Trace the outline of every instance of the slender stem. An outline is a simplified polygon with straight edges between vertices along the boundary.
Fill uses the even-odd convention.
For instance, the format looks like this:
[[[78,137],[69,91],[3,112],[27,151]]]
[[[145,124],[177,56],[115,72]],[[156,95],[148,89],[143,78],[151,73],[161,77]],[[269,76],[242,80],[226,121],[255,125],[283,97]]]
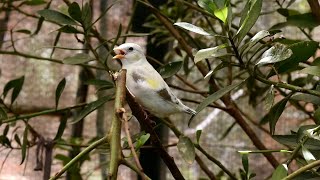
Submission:
[[[119,116],[120,109],[123,108],[124,103],[125,99],[126,88],[125,83],[126,85],[126,70],[121,70],[120,74],[116,74],[115,76],[116,82],[116,94],[114,108],[113,119],[112,117],[111,127],[109,135],[110,139],[110,158],[109,175],[109,179],[113,180],[117,179],[118,168],[120,163],[121,158],[121,124],[122,124],[121,120]]]
[[[76,163],[83,157],[93,150],[94,149],[101,145],[105,143],[107,143],[108,138],[106,137],[104,137],[100,139],[93,143],[82,151],[75,157],[64,166],[54,177],[50,178],[50,180],[55,180],[59,178],[63,173],[69,169],[70,169],[70,167]]]
[[[307,165],[302,167],[289,175],[286,177],[282,179],[284,180],[288,180],[292,179],[296,177],[302,173],[306,171],[311,169],[320,165],[320,160],[316,160],[318,161],[315,161]]]
[[[199,156],[199,155],[196,154],[195,159],[199,165],[201,169],[205,172],[210,179],[211,180],[215,180],[216,178],[212,171],[208,168]]]
[[[82,107],[87,105],[87,103],[82,103],[84,104],[79,104],[74,106],[58,109],[51,109],[38,112],[29,114],[21,115],[10,117],[6,119],[3,120],[2,123],[8,123],[19,120],[28,119],[32,118],[37,116],[50,114],[54,113],[58,113],[66,111],[77,108]]]
[[[287,165],[289,165],[298,154],[301,148],[305,143],[308,139],[308,137],[306,134],[298,145],[293,151],[291,155],[287,161],[286,162]]]
[[[135,150],[135,148],[132,141],[129,129],[128,119],[125,114],[125,112],[122,112],[122,118],[124,125],[125,130],[127,138],[128,144],[131,150],[132,156],[133,154],[134,160],[135,162],[137,167],[138,167],[141,172],[142,173],[143,173],[143,169],[140,163],[139,158]],[[143,175],[142,178],[144,180],[146,179]]]
[[[281,150],[253,150],[243,151],[239,151],[237,152],[244,153],[270,153],[274,152],[287,153],[293,153],[293,151],[285,150],[279,149]]]

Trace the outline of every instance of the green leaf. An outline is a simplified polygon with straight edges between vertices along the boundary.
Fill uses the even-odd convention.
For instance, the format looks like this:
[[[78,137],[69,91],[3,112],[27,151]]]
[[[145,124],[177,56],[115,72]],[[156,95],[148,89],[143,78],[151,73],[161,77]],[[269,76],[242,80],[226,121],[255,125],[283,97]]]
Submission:
[[[79,54],[75,54],[74,56],[67,57],[63,59],[63,63],[66,64],[71,64],[75,65],[76,64],[80,64],[88,62],[94,60],[93,58],[88,55],[90,54],[82,53],[77,53]]]
[[[195,63],[199,63],[198,62],[203,60],[207,58],[219,56],[217,55],[221,55],[217,52],[219,52],[219,50],[223,49],[229,46],[227,44],[223,44],[212,48],[208,48],[199,50],[195,55],[194,60]]]
[[[241,44],[240,43],[253,26],[256,22],[259,17],[261,11],[262,5],[262,0],[248,0],[243,12],[240,23],[241,26],[240,27],[236,34],[236,37],[238,41],[238,44]]]
[[[24,81],[24,76],[21,77],[10,81],[4,86],[3,94],[4,98],[5,98],[9,90],[10,91],[12,89],[11,103],[12,105],[14,101],[15,101],[19,94],[22,88]]]
[[[268,113],[264,116],[260,122],[260,124],[264,124],[268,122],[269,122],[270,128],[270,133],[273,134],[274,134],[275,130],[275,127],[278,120],[284,110],[286,105],[288,101],[292,95],[293,94],[291,94],[286,97],[273,106]]]
[[[26,0],[28,1],[24,1],[23,4],[29,5],[32,6],[45,4],[47,2],[44,0]]]
[[[275,45],[263,53],[262,58],[256,65],[261,65],[273,63],[279,62],[287,59],[293,54],[292,50],[287,47],[286,45],[280,44],[275,44]]]
[[[71,123],[73,124],[81,120],[87,116],[89,114],[101,106],[112,98],[112,96],[104,96],[97,100],[92,102],[85,106],[83,110],[81,110],[81,111],[75,118]]]
[[[228,7],[222,7],[224,8],[220,9],[214,11],[214,15],[218,18],[224,23],[226,23],[226,22],[228,15]]]
[[[319,25],[319,24],[316,19],[313,15],[312,13],[307,13],[303,14],[300,14],[294,15],[287,17],[287,25],[291,26],[295,26],[301,28],[313,28]]]
[[[313,41],[303,41],[301,42],[295,43],[289,46],[293,53],[291,57],[284,61],[277,63],[275,66],[276,69],[279,74],[289,72],[296,70],[300,62],[304,62],[308,60],[312,55],[314,55],[318,47],[318,44],[320,43]],[[268,75],[269,77],[271,76],[269,75]]]
[[[14,138],[15,140],[20,147],[22,146],[21,141],[18,135],[16,134],[15,133]]]
[[[196,109],[196,114],[192,116],[189,120],[188,125],[189,126],[191,122],[198,113],[200,112],[209,105],[214,102],[221,98],[223,96],[231,91],[242,84],[246,81],[246,79],[244,80],[239,82],[228,86],[223,88],[218,91],[217,91],[209,96],[204,100],[200,103]]]
[[[320,98],[317,96],[309,94],[304,94],[300,93],[302,94],[297,94],[291,97],[292,100],[301,101],[302,101],[315,104],[316,105],[320,105]]]
[[[3,120],[8,118],[7,113],[4,108],[0,106],[0,127],[2,123],[2,119]]]
[[[270,87],[265,98],[265,106],[266,110],[270,110],[271,106],[272,107],[274,103],[275,92],[274,89],[274,85],[270,86]]]
[[[26,34],[31,34],[31,31],[27,29],[20,29],[13,32],[16,32]]]
[[[75,20],[81,23],[82,21],[82,14],[79,4],[76,2],[74,2],[69,6],[68,11],[69,15]]]
[[[247,175],[249,172],[249,166],[248,153],[243,153],[241,154],[242,156],[242,163],[244,170],[246,173]]]
[[[296,15],[301,14],[297,11],[292,9],[279,8],[278,10],[277,8],[277,12],[285,17],[292,16],[292,15]]]
[[[59,83],[56,89],[55,96],[55,103],[56,109],[57,109],[59,101],[59,100],[64,89],[66,84],[66,80],[64,77]]]
[[[298,143],[298,138],[296,134],[294,135],[272,135],[273,139],[282,144],[292,147],[296,147]],[[309,138],[304,145],[307,149],[311,150],[315,150],[319,151],[320,149],[320,141],[316,139],[310,138]]]
[[[247,49],[249,50],[256,44],[261,40],[266,37],[271,35],[269,31],[263,30],[261,31],[260,31],[251,38],[248,43],[247,43],[241,47],[240,52],[242,53]]]
[[[272,175],[271,180],[278,180],[282,179],[286,177],[288,173],[288,168],[286,164],[280,164],[275,170]]]
[[[142,146],[147,142],[150,137],[150,134],[149,133],[141,135],[137,141],[137,143],[135,149],[138,150],[139,150],[141,146]]]
[[[197,130],[196,132],[196,136],[197,144],[199,144],[199,142],[202,132],[202,130]]]
[[[311,75],[316,76],[320,76],[320,66],[309,66],[305,68],[300,71],[302,73],[310,74]]]
[[[309,163],[310,163],[316,160],[316,159],[313,155],[308,149],[303,146],[301,148],[302,154],[305,160]]]
[[[173,24],[182,28],[190,31],[196,33],[203,35],[210,36],[211,34],[207,32],[203,29],[202,28],[186,22],[177,22]]]
[[[85,3],[84,7],[83,7],[81,19],[82,19],[82,23],[85,28],[85,30],[89,30],[87,29],[91,26],[92,18],[92,10],[90,5],[87,1],[87,3]]]
[[[84,80],[84,84],[88,85],[92,85],[104,87],[109,87],[109,89],[114,87],[114,84],[111,82],[106,80],[94,79],[90,79],[85,81]]]
[[[82,33],[81,32],[77,30],[77,29],[72,26],[68,25],[64,25],[66,26],[62,26],[61,28],[57,29],[57,31],[61,32],[74,34],[78,33]]]
[[[217,9],[218,9],[217,5],[215,4],[213,0],[198,0],[198,5],[210,13],[214,15],[214,11]]]
[[[178,61],[174,62],[171,62],[161,67],[157,70],[161,76],[165,79],[166,78],[168,78],[176,74],[181,68],[183,64],[183,61]]]
[[[23,140],[21,148],[22,158],[20,165],[23,163],[26,157],[27,150],[28,138],[27,140],[28,136],[29,127],[30,126],[26,125],[23,135]]]
[[[54,10],[49,9],[46,9],[38,11],[38,15],[39,14],[47,20],[55,22],[58,24],[63,25],[77,25],[77,23],[72,19],[68,16],[64,14]]]
[[[226,136],[227,138],[227,136],[235,126],[237,123],[235,122],[233,122],[226,130],[221,136],[219,139],[219,140],[223,140]]]
[[[314,113],[314,117],[316,121],[316,124],[319,125],[320,123],[320,107],[318,107]]]
[[[194,162],[195,158],[195,148],[192,142],[188,137],[184,136],[180,136],[179,139],[179,143],[178,141],[177,147],[183,158],[188,164],[192,164]]]
[[[3,132],[3,136],[7,136],[8,132],[10,127],[9,124],[7,124],[4,129]]]
[[[66,165],[70,160],[71,162],[71,158],[63,154],[56,154],[54,158],[58,160],[62,161],[63,165]]]
[[[55,136],[54,141],[59,140],[62,136],[66,127],[69,114],[67,112],[62,118],[61,116],[60,123],[58,129],[58,130]]]

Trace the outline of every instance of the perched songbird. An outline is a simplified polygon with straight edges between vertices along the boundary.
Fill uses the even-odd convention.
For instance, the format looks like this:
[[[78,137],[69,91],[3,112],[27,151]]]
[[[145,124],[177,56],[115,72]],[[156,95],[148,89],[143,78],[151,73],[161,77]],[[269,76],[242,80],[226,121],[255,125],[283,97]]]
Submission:
[[[136,101],[152,114],[158,117],[166,117],[172,114],[180,112],[185,112],[191,114],[197,113],[192,109],[183,104],[173,93],[167,84],[161,76],[149,63],[146,58],[142,49],[139,45],[132,43],[126,43],[114,48],[114,51],[117,55],[112,58],[121,60],[122,64],[122,68],[127,70],[126,86],[130,93],[135,97]]]

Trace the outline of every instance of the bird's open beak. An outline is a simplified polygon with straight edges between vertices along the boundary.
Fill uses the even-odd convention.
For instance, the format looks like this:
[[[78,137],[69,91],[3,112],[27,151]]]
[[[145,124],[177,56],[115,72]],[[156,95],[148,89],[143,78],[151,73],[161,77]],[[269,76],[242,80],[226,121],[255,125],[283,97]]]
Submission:
[[[113,58],[114,59],[118,59],[122,60],[125,56],[125,51],[121,50],[123,49],[117,48],[115,48],[113,49],[116,54]]]

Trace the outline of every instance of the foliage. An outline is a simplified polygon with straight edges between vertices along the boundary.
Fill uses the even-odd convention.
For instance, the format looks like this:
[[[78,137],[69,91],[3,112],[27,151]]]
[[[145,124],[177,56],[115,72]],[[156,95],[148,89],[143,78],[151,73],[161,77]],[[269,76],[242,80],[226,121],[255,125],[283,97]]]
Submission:
[[[270,12],[285,17],[285,22],[280,22],[266,29],[254,32],[262,14],[263,0],[250,0],[243,2],[235,0],[206,0],[190,1],[173,0],[157,9],[147,1],[136,1],[152,12],[153,16],[148,17],[145,26],[151,29],[151,34],[161,38],[157,44],[172,42],[174,51],[170,51],[166,57],[177,57],[157,69],[164,78],[176,77],[189,88],[179,88],[181,90],[198,94],[204,97],[200,100],[194,99],[190,101],[197,103],[196,114],[190,118],[188,125],[203,110],[209,107],[214,107],[229,114],[236,122],[221,135],[224,139],[236,124],[246,133],[257,150],[241,150],[239,156],[242,160],[242,166],[239,172],[231,171],[228,164],[223,164],[211,155],[201,146],[200,136],[206,132],[199,130],[195,132],[196,141],[182,132],[168,119],[161,120],[163,124],[169,127],[179,141],[176,146],[184,160],[189,164],[197,163],[209,178],[215,175],[207,168],[211,165],[202,162],[198,152],[220,167],[224,175],[232,179],[251,179],[256,176],[262,176],[253,172],[248,161],[252,153],[259,153],[276,169],[269,173],[271,179],[314,177],[319,175],[314,167],[318,165],[320,144],[319,132],[320,96],[318,79],[320,75],[319,58],[316,53],[320,44],[312,37],[315,27],[319,26],[320,8],[304,14],[293,8],[294,1],[275,1],[276,9]],[[115,93],[85,104],[81,104],[65,108],[58,108],[59,101],[67,82],[65,78],[57,84],[54,108],[31,114],[17,114],[12,106],[19,100],[18,96],[23,88],[25,76],[11,80],[4,85],[0,103],[0,122],[4,129],[0,137],[0,143],[4,148],[21,151],[21,164],[27,160],[28,148],[35,146],[39,149],[47,148],[52,149],[57,148],[66,149],[65,145],[81,146],[86,142],[86,148],[73,159],[60,154],[55,156],[65,167],[51,179],[59,178],[64,171],[73,171],[77,164],[90,159],[90,151],[100,148],[105,151],[110,151],[109,173],[110,179],[116,179],[119,164],[126,165],[142,177],[148,179],[139,166],[139,162],[135,156],[135,151],[139,151],[149,139],[159,152],[174,178],[180,179],[183,175],[158,138],[150,122],[140,125],[147,131],[122,139],[125,143],[121,146],[121,122],[128,122],[127,113],[123,110],[125,93],[124,70],[120,75],[109,67],[108,60],[99,56],[97,49],[104,46],[107,51],[107,59],[111,58],[113,47],[125,40],[130,29],[123,30],[120,21],[117,35],[111,39],[105,39],[95,27],[96,23],[112,8],[113,4],[92,21],[93,13],[89,3],[80,4],[63,0],[67,7],[67,12],[51,9],[51,1],[35,0],[25,0],[15,5],[5,1],[1,2],[11,11],[18,8],[23,16],[31,16],[20,8],[24,6],[41,7],[37,15],[31,15],[39,22],[35,33],[28,29],[10,29],[11,37],[16,33],[23,33],[29,37],[36,36],[40,31],[42,24],[49,22],[58,26],[55,44],[55,49],[61,34],[73,35],[79,44],[87,44],[90,53],[77,53],[59,60],[26,54],[15,48],[14,39],[10,40],[12,51],[1,50],[0,54],[9,54],[26,58],[42,59],[52,62],[84,67],[92,71],[97,69],[102,70],[114,77],[114,82],[96,79],[93,73],[93,78],[84,83],[94,85],[98,91],[111,90]],[[114,102],[111,126],[107,135],[100,139],[84,140],[76,139],[66,140],[63,135],[68,124],[67,120],[73,110],[81,108],[80,113],[74,117],[72,123],[78,122],[110,100]],[[61,113],[60,124],[54,139],[48,140],[29,124],[27,120],[51,113]],[[288,109],[302,112],[312,122],[311,126],[297,126],[298,131],[292,130],[290,134],[276,136],[282,114]],[[287,147],[280,149],[267,149],[257,134],[268,131],[260,125],[269,124],[269,133],[273,139]],[[266,112],[262,118],[250,117],[242,108],[248,106],[254,107],[260,103],[265,106]],[[301,32],[306,38],[292,40],[290,35],[280,31],[290,26]],[[241,98],[249,101],[244,107],[231,97],[238,89],[245,92]],[[24,121],[24,129],[22,135],[13,130],[13,138],[8,137],[9,130],[17,127],[15,122],[19,120]],[[287,160],[280,165],[280,160],[272,156],[274,152],[290,155],[281,157]],[[299,170],[289,171],[293,161],[298,162]],[[188,83],[185,77],[190,79],[191,75],[204,77]],[[133,113],[145,112],[139,106],[131,107]],[[131,156],[124,156],[122,152],[128,148],[132,150]],[[258,133],[253,130],[253,124],[259,128]],[[12,89],[10,102],[6,99]],[[135,166],[129,162],[132,157],[135,161]],[[140,123],[149,118],[142,119],[137,117]],[[282,38],[281,33],[290,38]],[[71,51],[73,47],[63,47]],[[42,158],[37,157],[41,165]],[[95,65],[87,64],[95,61]],[[193,85],[200,82],[201,86]],[[247,123],[246,119],[252,123]]]

